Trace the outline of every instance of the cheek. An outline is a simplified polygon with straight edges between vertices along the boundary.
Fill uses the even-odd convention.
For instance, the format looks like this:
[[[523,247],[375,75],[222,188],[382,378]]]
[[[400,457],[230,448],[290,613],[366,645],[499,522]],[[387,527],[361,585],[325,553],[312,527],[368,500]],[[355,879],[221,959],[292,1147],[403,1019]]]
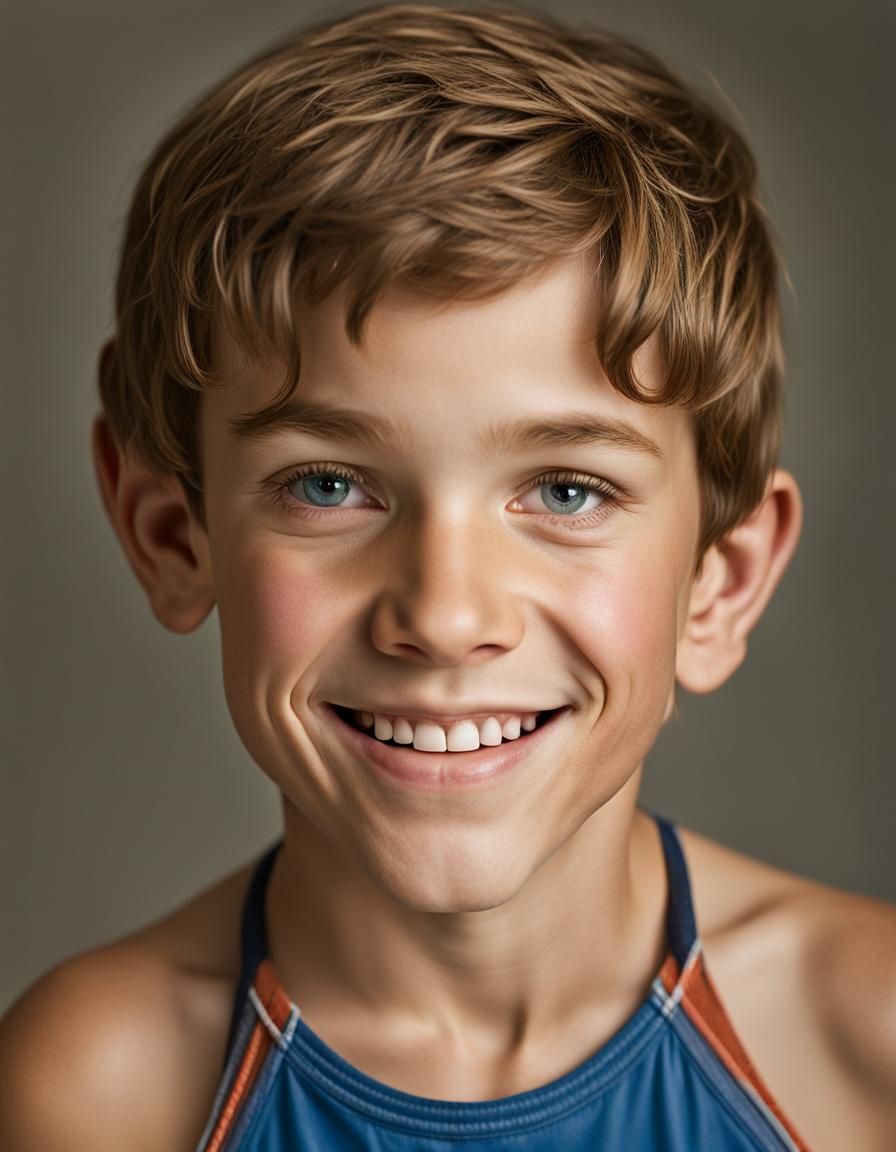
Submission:
[[[677,585],[673,573],[655,560],[650,564],[645,560],[643,564],[621,564],[604,568],[592,577],[578,581],[575,593],[575,629],[582,649],[598,672],[610,682],[614,680],[628,682],[637,677],[638,684],[668,678],[674,665],[677,605]]]
[[[602,801],[629,777],[632,770],[646,758],[665,719],[674,682],[676,651],[676,585],[667,568],[655,562],[636,569],[628,568],[615,579],[606,578],[584,596],[583,609],[590,619],[587,654],[601,682],[604,695],[595,732],[599,737],[601,771],[593,781]]]
[[[339,598],[332,585],[311,563],[303,564],[293,550],[247,552],[228,559],[224,581],[219,583],[219,607],[225,687],[232,706],[239,706],[239,700],[248,693],[269,695],[271,689],[289,692],[297,680],[325,648],[339,622],[334,620],[334,608],[338,608]]]

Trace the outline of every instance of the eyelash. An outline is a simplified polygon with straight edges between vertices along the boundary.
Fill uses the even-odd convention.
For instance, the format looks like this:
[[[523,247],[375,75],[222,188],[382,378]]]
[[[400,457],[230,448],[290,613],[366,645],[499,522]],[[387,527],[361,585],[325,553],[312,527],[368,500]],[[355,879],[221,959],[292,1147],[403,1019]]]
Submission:
[[[572,528],[592,527],[602,520],[619,502],[621,494],[619,489],[602,479],[575,472],[554,471],[537,477],[524,492],[549,484],[564,484],[584,489],[590,494],[600,495],[605,499],[600,506],[584,516],[560,516],[547,512],[543,514],[549,522]],[[282,479],[272,481],[266,486],[272,489],[273,504],[287,513],[307,519],[315,519],[340,511],[338,507],[326,509],[303,504],[288,496],[288,488],[298,480],[306,477],[324,475],[346,480],[366,489],[370,486],[367,480],[360,474],[344,466],[324,464],[302,466]]]

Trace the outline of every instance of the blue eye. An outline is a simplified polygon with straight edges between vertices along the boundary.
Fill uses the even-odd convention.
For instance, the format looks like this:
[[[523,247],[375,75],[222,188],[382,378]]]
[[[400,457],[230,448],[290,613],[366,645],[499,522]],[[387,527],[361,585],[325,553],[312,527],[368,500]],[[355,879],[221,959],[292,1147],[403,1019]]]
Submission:
[[[555,482],[548,484],[542,484],[539,489],[543,499],[551,511],[556,511],[551,506],[549,501],[556,501],[560,512],[573,513],[580,511],[594,490],[581,485],[562,482]]]
[[[326,472],[296,478],[285,486],[297,500],[299,496],[292,492],[293,487],[298,487],[303,497],[312,505],[318,507],[338,507],[343,503],[350,491],[351,480],[341,474]]]

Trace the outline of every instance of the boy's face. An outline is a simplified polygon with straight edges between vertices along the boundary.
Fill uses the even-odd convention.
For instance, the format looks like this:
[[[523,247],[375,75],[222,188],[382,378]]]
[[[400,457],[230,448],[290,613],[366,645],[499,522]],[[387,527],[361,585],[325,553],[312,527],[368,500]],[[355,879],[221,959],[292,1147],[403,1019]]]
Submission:
[[[638,404],[617,394],[603,375],[594,350],[597,305],[591,269],[572,259],[490,301],[444,304],[392,289],[373,308],[360,349],[345,336],[341,296],[300,313],[302,376],[293,401],[351,409],[369,429],[378,421],[394,426],[394,438],[383,446],[332,433],[311,435],[283,425],[255,439],[235,435],[227,422],[262,409],[281,387],[282,365],[251,362],[222,335],[215,349],[223,386],[203,397],[201,428],[209,543],[222,636],[225,690],[244,745],[296,810],[388,892],[409,906],[444,911],[492,907],[504,902],[596,811],[625,786],[632,790],[671,701],[676,653],[692,582],[700,517],[694,429],[682,410]],[[434,778],[428,786],[403,783],[369,762],[329,706],[334,704],[365,711],[431,712],[449,717],[500,705],[525,712],[568,707],[509,771],[473,784],[438,783],[439,772],[465,753],[429,753]],[[497,444],[494,432],[531,421],[556,425],[574,414],[604,422],[606,434],[580,443]],[[659,364],[646,352],[636,364],[642,383],[659,385]],[[349,484],[326,476],[334,471],[358,474]]]

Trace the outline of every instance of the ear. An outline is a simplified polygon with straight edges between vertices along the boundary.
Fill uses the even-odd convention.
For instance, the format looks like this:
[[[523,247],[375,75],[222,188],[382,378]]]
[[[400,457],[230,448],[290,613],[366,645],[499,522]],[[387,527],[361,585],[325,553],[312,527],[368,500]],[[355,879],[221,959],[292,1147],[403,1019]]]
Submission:
[[[177,633],[187,633],[198,627],[215,605],[208,536],[192,514],[180,481],[176,476],[153,471],[132,451],[118,446],[105,415],[98,415],[93,424],[92,447],[95,471],[105,511],[137,578],[147,594],[153,614],[164,626]]]
[[[677,653],[676,678],[681,687],[696,693],[710,692],[725,682],[741,664],[747,652],[747,637],[759,619],[796,548],[802,523],[802,505],[798,487],[789,473],[777,469],[772,478],[765,499],[757,509],[706,552],[690,593],[687,616]]]

